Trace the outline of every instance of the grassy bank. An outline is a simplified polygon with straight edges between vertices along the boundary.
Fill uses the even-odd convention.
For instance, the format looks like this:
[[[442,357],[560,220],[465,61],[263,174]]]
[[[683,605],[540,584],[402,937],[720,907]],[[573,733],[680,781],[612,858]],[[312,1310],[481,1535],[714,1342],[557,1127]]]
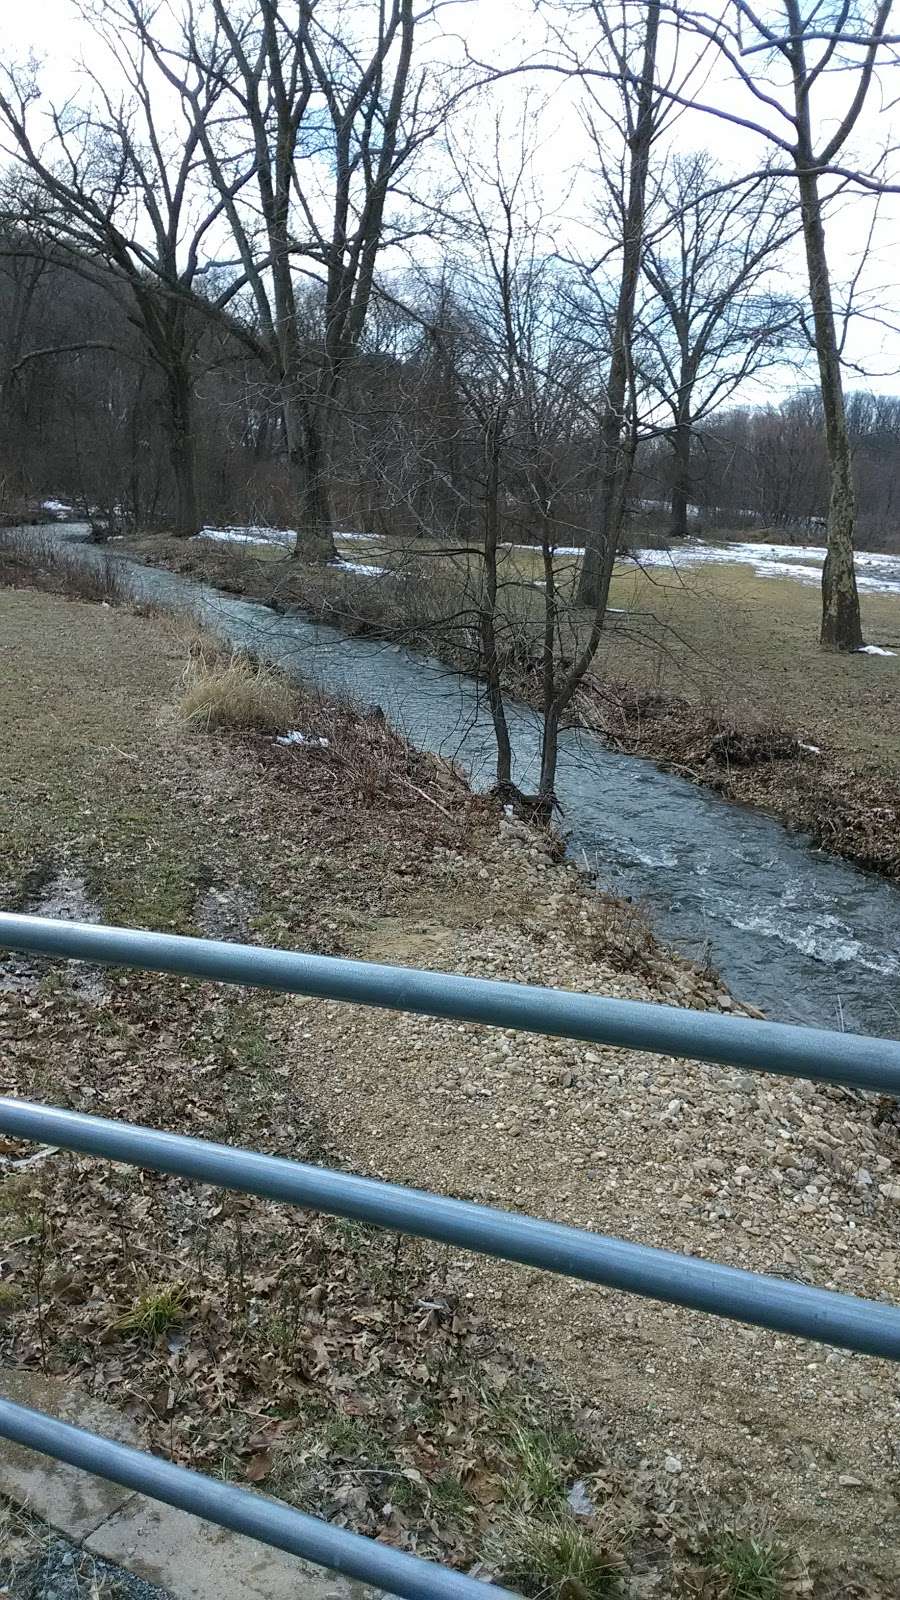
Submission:
[[[3,1359],[65,1375],[129,1411],[149,1444],[178,1460],[251,1483],[368,1533],[558,1600],[671,1594],[749,1600],[893,1594],[899,1576],[884,1427],[892,1375],[877,1361],[823,1363],[824,1353],[674,1310],[172,1180],[57,1153],[19,1168],[35,1151],[9,1140],[0,1179]],[[210,728],[206,649],[156,619],[25,590],[0,591],[0,868],[4,904],[711,1007],[728,1001],[713,981],[659,948],[631,911],[593,895],[530,834],[469,793],[447,766],[413,754],[377,720],[298,692],[285,710],[308,743],[280,746],[271,733]],[[891,1176],[890,1134],[835,1094],[802,1095],[777,1080],[750,1094],[740,1075],[644,1056],[168,978],[0,961],[0,1033],[5,1091],[415,1183],[759,1267],[826,1277],[865,1295],[898,1291],[890,1202],[853,1184],[859,1166]],[[791,1156],[812,1180],[827,1153],[829,1212],[819,1211],[766,1152],[777,1127],[797,1130]],[[839,1475],[865,1484],[833,1517]]]
[[[623,568],[613,581],[609,626],[594,668],[574,708],[577,717],[623,749],[661,762],[733,799],[764,807],[833,853],[900,879],[900,604],[896,595],[862,594],[865,636],[897,651],[897,658],[825,655],[817,648],[819,597],[816,585],[757,576],[747,564],[711,564],[682,570]],[[466,671],[479,670],[474,635],[476,558],[424,549],[413,556],[388,544],[345,543],[344,557],[387,566],[385,577],[303,566],[278,549],[147,539],[135,542],[132,553],[283,609],[299,606],[348,630],[404,640]],[[508,614],[505,680],[509,692],[534,701],[537,694],[533,664],[539,648],[541,594],[533,585],[538,565],[532,553],[510,550],[500,568]],[[561,586],[571,585],[575,562],[564,558],[558,563]],[[566,620],[569,650],[577,641],[578,613]]]

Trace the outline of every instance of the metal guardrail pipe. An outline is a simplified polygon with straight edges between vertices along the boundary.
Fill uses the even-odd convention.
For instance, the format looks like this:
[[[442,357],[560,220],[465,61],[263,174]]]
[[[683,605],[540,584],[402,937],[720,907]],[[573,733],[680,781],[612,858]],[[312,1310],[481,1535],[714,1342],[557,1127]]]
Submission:
[[[479,1581],[330,1524],[288,1506],[184,1468],[0,1398],[0,1434],[14,1442],[289,1553],[411,1600],[516,1600],[511,1591]]]
[[[0,947],[53,957],[75,958],[102,964],[142,968],[558,1036],[607,1045],[619,1045],[846,1085],[900,1096],[900,1042],[647,1003],[608,999],[574,992],[173,935],[0,913]]]
[[[706,1312],[882,1357],[900,1359],[900,1307],[873,1302],[472,1203],[188,1137],[8,1098],[0,1098],[0,1129],[7,1134],[338,1215]]]

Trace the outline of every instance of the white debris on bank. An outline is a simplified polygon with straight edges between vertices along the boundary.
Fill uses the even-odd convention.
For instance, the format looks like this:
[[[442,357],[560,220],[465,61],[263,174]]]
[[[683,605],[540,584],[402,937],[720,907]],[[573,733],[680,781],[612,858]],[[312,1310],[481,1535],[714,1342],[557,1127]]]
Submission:
[[[871,655],[895,657],[898,652],[875,645],[862,645],[856,653],[861,653]]]
[[[300,730],[288,730],[284,735],[276,736],[275,742],[282,746],[303,746],[315,748],[328,748],[330,743],[328,737],[319,737],[307,735]]]

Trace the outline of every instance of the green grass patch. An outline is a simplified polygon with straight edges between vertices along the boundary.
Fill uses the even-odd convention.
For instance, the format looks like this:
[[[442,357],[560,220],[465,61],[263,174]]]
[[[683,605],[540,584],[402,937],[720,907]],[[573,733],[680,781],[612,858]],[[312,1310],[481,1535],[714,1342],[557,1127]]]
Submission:
[[[113,1325],[117,1331],[124,1333],[136,1333],[152,1340],[171,1327],[181,1325],[185,1315],[185,1287],[181,1282],[147,1289],[139,1298],[133,1307],[116,1319]]]

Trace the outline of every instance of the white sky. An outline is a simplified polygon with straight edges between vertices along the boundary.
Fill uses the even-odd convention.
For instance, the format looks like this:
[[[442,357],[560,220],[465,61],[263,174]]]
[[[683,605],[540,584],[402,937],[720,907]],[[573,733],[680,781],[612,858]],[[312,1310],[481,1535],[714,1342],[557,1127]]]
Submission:
[[[862,369],[848,371],[848,385],[900,392],[900,196],[882,200],[872,249],[860,283],[865,298],[882,313],[883,321],[853,320],[846,352],[850,366]],[[589,146],[576,109],[577,89],[544,75],[529,82],[547,102],[541,121],[538,166],[545,194],[552,207],[564,196],[558,227],[577,240],[581,219],[590,207]],[[59,100],[72,90],[78,59],[99,60],[89,27],[79,15],[76,0],[32,0],[29,6],[13,6],[13,0],[0,0],[4,5],[4,52],[7,62],[24,58],[32,51],[42,60],[41,82],[49,97]],[[470,0],[443,12],[443,27],[462,33],[476,57],[497,65],[510,64],[540,45],[543,35],[530,0]],[[711,116],[687,112],[674,125],[671,138],[678,149],[708,148],[726,165],[747,171],[763,159],[763,142],[750,133]],[[856,271],[866,241],[873,201],[847,198],[829,222],[828,244],[837,297]],[[875,93],[861,121],[852,152],[862,166],[891,138]],[[758,117],[759,111],[745,90],[730,84],[719,67],[702,90],[705,98]],[[825,83],[821,107],[822,115],[838,114],[851,92],[846,75]],[[519,77],[492,94],[513,111],[527,90]],[[813,378],[810,368],[804,373],[785,371],[780,380],[782,387]],[[799,256],[785,266],[802,280],[803,263]],[[490,115],[483,102],[475,118]]]

